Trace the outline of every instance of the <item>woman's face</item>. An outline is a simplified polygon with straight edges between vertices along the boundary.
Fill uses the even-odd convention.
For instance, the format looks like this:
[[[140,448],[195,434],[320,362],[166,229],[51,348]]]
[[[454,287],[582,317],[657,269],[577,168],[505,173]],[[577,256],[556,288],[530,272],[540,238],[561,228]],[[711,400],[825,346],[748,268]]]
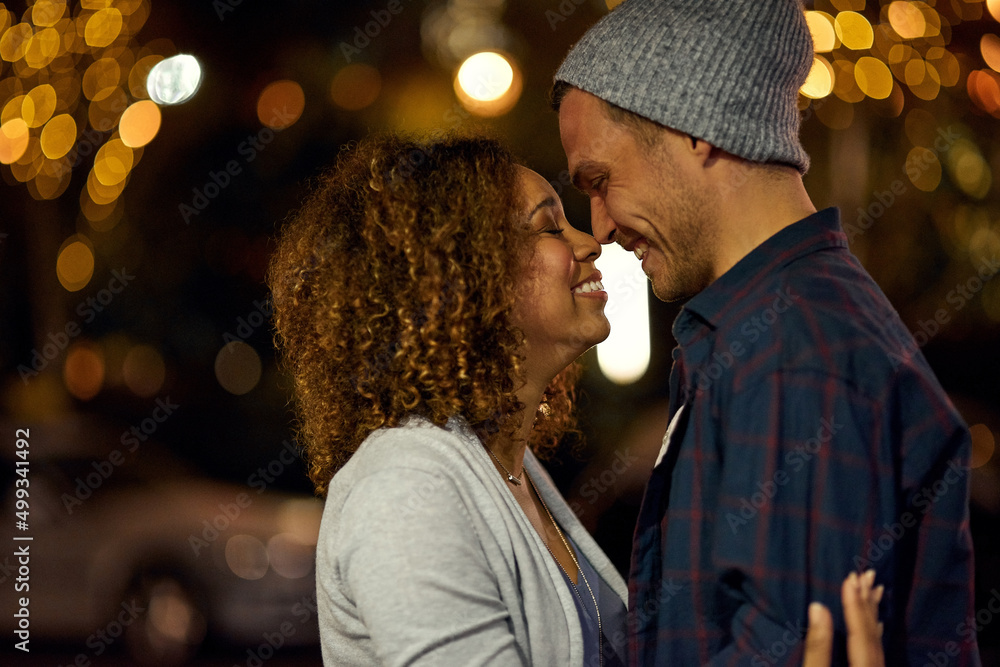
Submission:
[[[601,283],[601,275],[593,264],[601,253],[600,245],[593,237],[572,227],[567,221],[559,197],[543,177],[527,168],[519,167],[521,185],[528,211],[528,232],[532,238],[533,253],[519,288],[520,297],[515,308],[515,323],[525,333],[529,363],[543,363],[555,374],[592,346],[604,340],[610,334],[610,325],[603,311],[608,297]]]

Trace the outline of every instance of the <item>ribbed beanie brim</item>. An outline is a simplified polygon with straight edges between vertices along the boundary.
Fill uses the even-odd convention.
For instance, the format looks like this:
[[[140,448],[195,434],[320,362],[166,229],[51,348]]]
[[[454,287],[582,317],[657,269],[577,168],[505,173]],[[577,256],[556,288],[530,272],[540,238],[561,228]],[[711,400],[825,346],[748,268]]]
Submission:
[[[813,63],[813,45],[800,0],[626,0],[588,30],[566,57],[554,78],[673,129],[698,137],[725,151],[752,161],[793,165],[805,174],[810,162],[799,140],[800,113],[797,107],[798,93]]]

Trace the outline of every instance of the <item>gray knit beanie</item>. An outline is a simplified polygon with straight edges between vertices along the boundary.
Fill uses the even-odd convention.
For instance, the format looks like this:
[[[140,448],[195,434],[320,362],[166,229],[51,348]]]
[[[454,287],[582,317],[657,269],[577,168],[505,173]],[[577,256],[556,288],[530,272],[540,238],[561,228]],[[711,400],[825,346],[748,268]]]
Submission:
[[[810,70],[813,59],[813,45],[801,0],[626,0],[588,30],[566,57],[554,78],[660,124],[701,139],[729,153],[757,162],[789,164],[806,173],[810,160],[799,142],[800,113],[797,107],[798,92]]]

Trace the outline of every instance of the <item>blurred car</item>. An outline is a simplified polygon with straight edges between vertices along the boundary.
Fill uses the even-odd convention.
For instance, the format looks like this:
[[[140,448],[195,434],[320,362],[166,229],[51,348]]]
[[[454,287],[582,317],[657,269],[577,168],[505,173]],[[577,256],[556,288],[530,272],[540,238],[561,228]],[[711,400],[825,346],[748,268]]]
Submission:
[[[265,659],[282,647],[318,643],[315,613],[315,547],[323,504],[316,498],[273,491],[263,484],[245,485],[225,483],[197,476],[149,439],[130,451],[122,430],[92,418],[76,416],[28,426],[28,474],[18,473],[14,431],[26,426],[6,424],[0,468],[4,520],[0,537],[10,547],[0,552],[0,584],[29,599],[30,636],[33,648],[46,641],[81,643],[81,652],[91,661],[123,641],[135,661],[145,664],[181,664],[195,654],[208,637],[249,647],[246,654]],[[27,530],[18,530],[17,488],[24,476],[29,480]],[[29,547],[29,573],[22,583],[15,548]],[[14,640],[18,619],[3,613],[0,630]]]

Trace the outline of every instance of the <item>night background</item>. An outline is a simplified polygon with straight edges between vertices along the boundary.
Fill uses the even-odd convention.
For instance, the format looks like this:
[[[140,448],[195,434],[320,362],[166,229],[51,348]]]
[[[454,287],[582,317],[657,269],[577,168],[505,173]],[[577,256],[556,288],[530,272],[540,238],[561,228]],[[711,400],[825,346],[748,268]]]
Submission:
[[[2,664],[283,664],[319,665],[311,563],[319,507],[294,448],[289,379],[276,364],[264,274],[278,227],[343,144],[381,130],[428,132],[478,127],[502,138],[562,195],[570,222],[589,231],[587,201],[568,185],[556,117],[546,101],[551,78],[568,48],[609,9],[604,0],[384,0],[375,2],[96,0],[69,3],[49,1],[0,4],[0,404],[3,504],[0,559]],[[1000,237],[1000,0],[816,0],[807,4],[818,50],[816,67],[801,97],[804,144],[813,161],[805,182],[816,207],[839,206],[851,246],[909,326],[945,389],[973,431],[971,518],[977,558],[977,611],[1000,594],[1000,456],[993,455],[1000,424]],[[587,447],[549,466],[581,518],[624,573],[641,490],[666,425],[672,322],[679,307],[649,298],[649,369],[625,386],[608,380],[592,350],[587,354],[580,409]],[[146,84],[152,67],[179,53],[193,56],[201,67],[201,84],[191,98],[174,103],[168,78],[154,103]],[[500,52],[515,72],[510,90],[491,72],[479,73],[479,92],[454,85],[459,65],[477,52]],[[979,639],[985,665],[1000,665],[1000,625],[987,610]],[[30,655],[15,650],[18,597],[30,595]],[[15,550],[30,543],[30,593],[18,592]],[[17,479],[30,479],[28,517],[18,515]],[[483,89],[503,93],[497,100],[471,100]],[[631,300],[635,287],[613,291]]]

